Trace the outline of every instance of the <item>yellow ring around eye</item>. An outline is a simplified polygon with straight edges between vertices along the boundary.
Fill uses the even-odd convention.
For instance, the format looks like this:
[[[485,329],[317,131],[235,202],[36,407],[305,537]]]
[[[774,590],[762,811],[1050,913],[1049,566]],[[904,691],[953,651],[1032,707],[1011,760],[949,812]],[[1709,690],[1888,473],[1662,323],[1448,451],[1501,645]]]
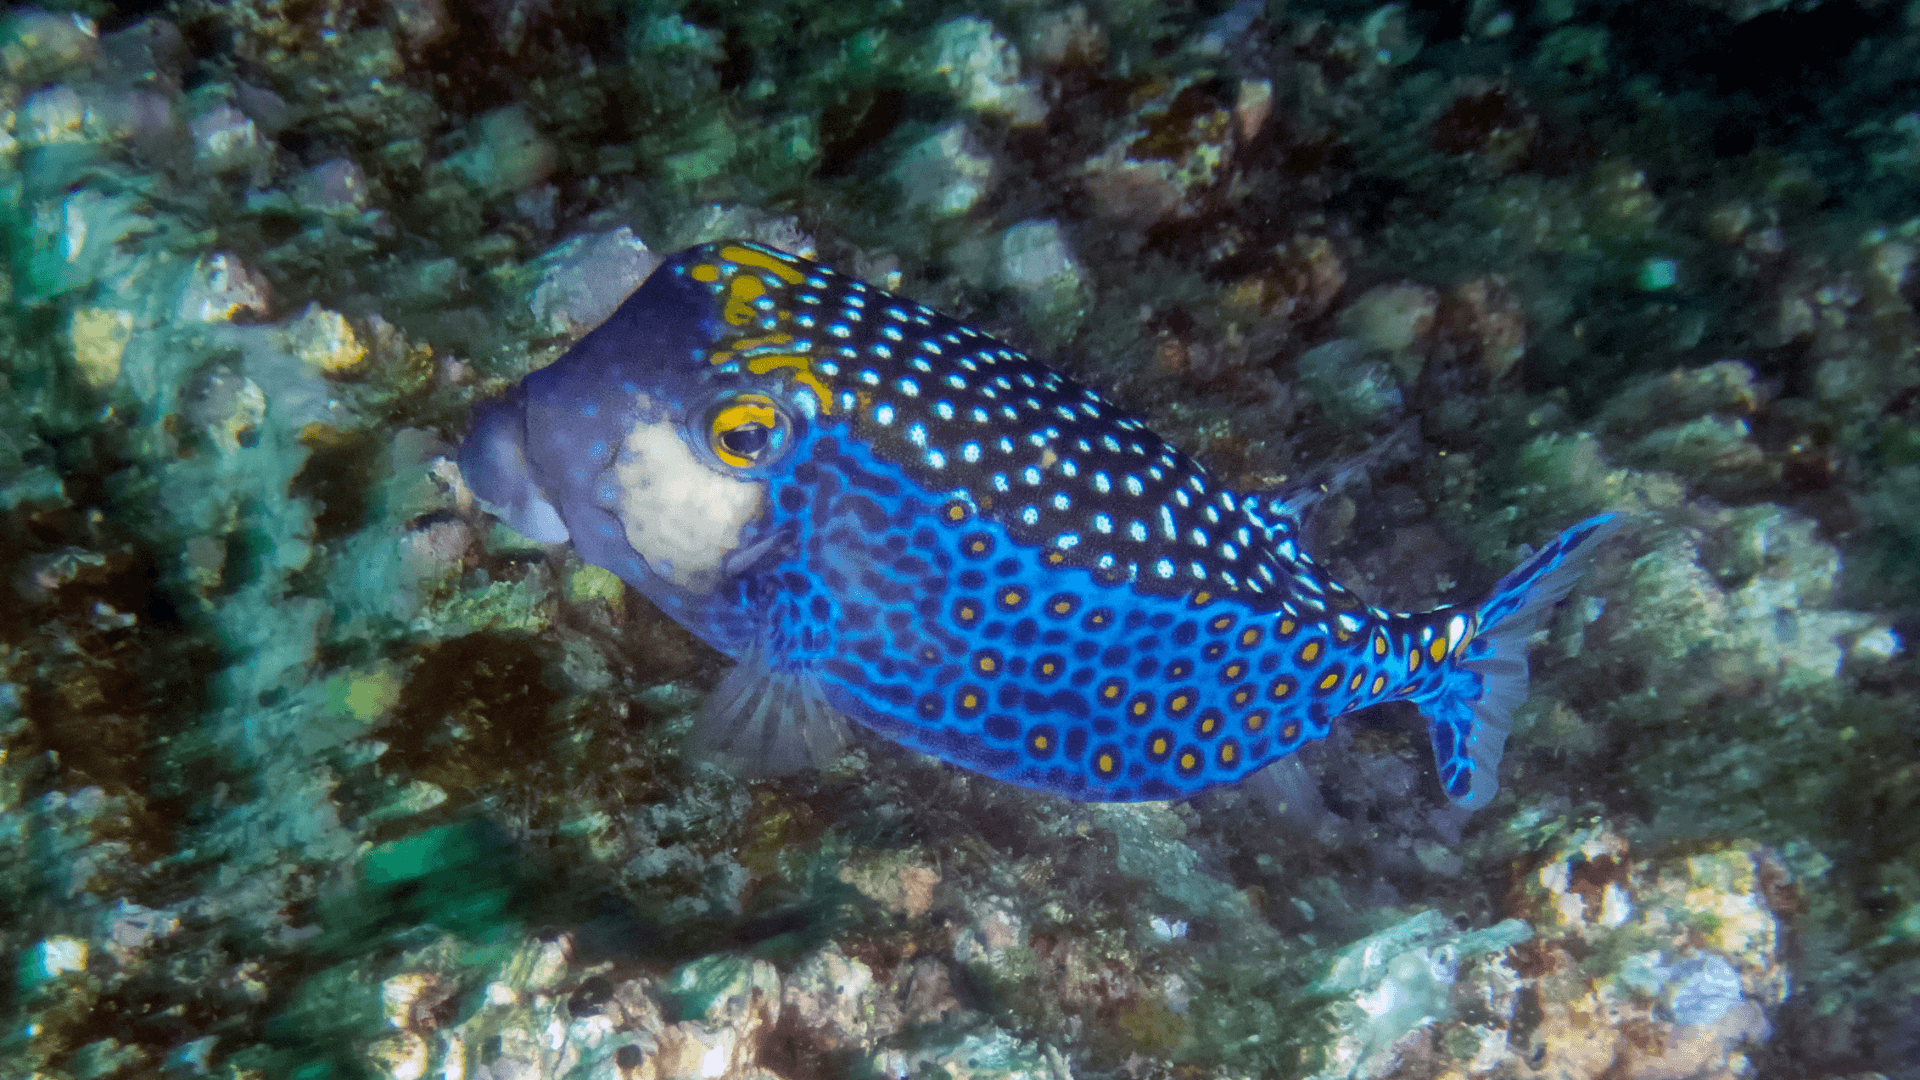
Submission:
[[[771,398],[755,394],[743,394],[715,412],[709,426],[709,446],[722,462],[736,468],[749,468],[757,463],[757,456],[750,458],[730,450],[723,441],[723,436],[742,427],[759,426],[772,431],[779,427],[779,413]]]

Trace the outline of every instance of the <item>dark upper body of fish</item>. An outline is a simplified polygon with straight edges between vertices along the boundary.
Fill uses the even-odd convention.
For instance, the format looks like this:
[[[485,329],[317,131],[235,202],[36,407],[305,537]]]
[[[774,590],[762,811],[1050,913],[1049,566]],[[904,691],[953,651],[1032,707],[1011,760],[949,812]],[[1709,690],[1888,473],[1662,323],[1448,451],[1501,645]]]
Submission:
[[[1365,606],[1297,549],[1295,513],[1277,497],[1234,493],[1123,410],[1011,347],[914,303],[773,249],[741,241],[704,244],[668,259],[598,330],[478,413],[459,463],[472,490],[515,529],[544,542],[570,542],[583,558],[618,575],[738,664],[705,707],[698,740],[762,772],[818,763],[844,746],[844,716],[909,746],[971,770],[1082,800],[1171,799],[1242,779],[1325,733],[1335,716],[1379,701],[1411,700],[1427,715],[1442,784],[1454,802],[1472,807],[1491,799],[1512,709],[1526,695],[1526,640],[1571,585],[1611,514],[1574,525],[1500,582],[1482,604],[1399,615]]]

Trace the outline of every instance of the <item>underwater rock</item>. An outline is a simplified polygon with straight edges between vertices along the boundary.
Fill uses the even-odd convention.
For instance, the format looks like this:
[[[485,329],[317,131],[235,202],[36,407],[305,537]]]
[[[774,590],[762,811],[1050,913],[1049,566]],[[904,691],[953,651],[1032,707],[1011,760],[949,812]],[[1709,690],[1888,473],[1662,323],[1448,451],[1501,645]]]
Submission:
[[[1295,360],[1300,387],[1314,397],[1338,422],[1371,422],[1400,408],[1404,399],[1390,365],[1382,360],[1368,359],[1365,343],[1349,338],[1339,338],[1308,350]]]
[[[491,111],[476,120],[459,135],[466,148],[444,160],[442,166],[468,184],[484,197],[495,197],[525,190],[545,181],[557,166],[554,146],[539,132],[524,106],[513,105]]]
[[[661,259],[624,226],[607,232],[570,238],[533,261],[532,268],[538,278],[528,302],[535,318],[545,331],[557,337],[577,337],[601,324],[655,268]]]
[[[968,16],[942,23],[932,32],[931,69],[945,80],[962,105],[972,111],[1003,117],[1015,127],[1038,125],[1046,119],[1047,105],[1035,85],[1020,78],[1021,66],[1018,51],[985,19]]]
[[[1034,326],[1042,340],[1061,342],[1068,340],[1077,332],[1092,295],[1083,277],[1083,269],[1073,254],[1058,223],[1050,221],[1026,221],[1009,228],[1001,235],[998,270],[999,283],[1017,294],[1030,325]]]
[[[997,170],[995,161],[983,148],[966,122],[956,120],[904,150],[892,173],[904,189],[906,207],[923,210],[935,218],[965,216],[993,190]]]
[[[1198,83],[1179,83],[1154,97],[1134,112],[1127,131],[1079,168],[1082,183],[1100,215],[1141,228],[1161,221],[1191,218],[1201,213],[1218,180],[1222,178],[1233,153],[1233,114]]]
[[[100,48],[97,28],[93,20],[79,13],[53,13],[29,7],[19,7],[8,11],[0,21],[0,68],[10,80],[29,85],[45,81],[91,64],[99,56]]]
[[[1637,859],[1619,836],[1603,827],[1570,833],[1519,886],[1512,902],[1541,935],[1513,964],[1536,1003],[1538,1020],[1531,1030],[1510,1039],[1519,1058],[1544,1052],[1546,1067],[1572,1077],[1620,1076],[1635,1080],[1673,1080],[1678,1077],[1738,1077],[1752,1070],[1746,1054],[1772,1034],[1767,1014],[1784,1000],[1789,983],[1776,907],[1793,887],[1776,854],[1753,844],[1729,844],[1696,853]],[[1610,957],[1610,966],[1599,968],[1584,958]]]

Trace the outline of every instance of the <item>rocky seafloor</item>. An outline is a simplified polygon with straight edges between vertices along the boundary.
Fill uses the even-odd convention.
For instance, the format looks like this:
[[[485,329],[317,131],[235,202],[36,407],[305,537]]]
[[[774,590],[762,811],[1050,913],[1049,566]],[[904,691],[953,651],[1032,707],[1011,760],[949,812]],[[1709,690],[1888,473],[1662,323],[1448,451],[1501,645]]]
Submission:
[[[0,1077],[1195,1078],[1614,1080],[1920,1078],[1920,519],[1920,3],[1747,0],[1452,5],[584,0],[184,0],[11,8],[0,35],[0,663]],[[1368,601],[1406,610],[1473,598],[1556,528],[1608,508],[1633,517],[1541,639],[1495,803],[1470,816],[1447,806],[1411,710],[1372,709],[1303,754],[1325,807],[1287,814],[1236,790],[1177,804],[1079,805],[958,772],[871,738],[826,772],[751,784],[681,755],[687,725],[725,662],[603,571],[499,528],[465,502],[450,458],[474,404],[560,354],[671,250],[732,234],[796,250],[975,322],[1104,390],[1243,489],[1295,483],[1357,459],[1313,510],[1310,550]]]

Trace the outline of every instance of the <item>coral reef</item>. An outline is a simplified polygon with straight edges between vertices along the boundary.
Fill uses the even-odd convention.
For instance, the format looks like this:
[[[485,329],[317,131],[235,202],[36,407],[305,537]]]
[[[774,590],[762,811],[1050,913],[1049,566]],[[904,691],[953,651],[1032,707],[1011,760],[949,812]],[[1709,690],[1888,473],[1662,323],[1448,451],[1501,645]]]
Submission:
[[[83,0],[8,9],[0,24],[0,571],[0,948],[15,976],[0,1000],[0,1077],[887,1077],[1920,1078],[1920,316],[1920,37],[1910,4],[1410,5],[673,3],[668,0],[181,0],[158,6]],[[729,234],[812,254],[1045,353],[1244,488],[1314,487],[1308,548],[1372,604],[1416,609],[1476,595],[1561,525],[1605,509],[1634,518],[1538,643],[1495,803],[1471,816],[1445,805],[1416,721],[1391,705],[1354,717],[1302,756],[1308,781],[1284,808],[1237,789],[1186,804],[1070,805],[939,766],[874,738],[819,774],[750,783],[682,757],[682,739],[723,661],[606,574],[480,514],[449,457],[474,404],[561,353],[673,249]]]

